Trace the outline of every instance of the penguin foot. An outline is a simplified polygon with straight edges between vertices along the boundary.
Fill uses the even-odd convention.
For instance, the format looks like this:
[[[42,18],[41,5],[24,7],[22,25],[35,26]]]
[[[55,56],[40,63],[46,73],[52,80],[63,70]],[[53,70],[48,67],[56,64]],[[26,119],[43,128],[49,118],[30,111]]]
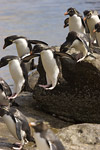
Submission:
[[[53,90],[54,88],[55,87],[51,87],[49,88],[45,88],[45,90]]]
[[[9,101],[11,99],[15,99],[16,98],[18,94],[14,93],[12,96],[8,97]]]
[[[14,143],[12,148],[14,149],[12,150],[21,150],[22,149],[22,145],[19,143]]]
[[[50,83],[49,85],[43,85],[39,84],[39,87],[47,88],[50,87]]]
[[[83,57],[76,61],[79,62],[80,62],[84,60],[86,56]]]

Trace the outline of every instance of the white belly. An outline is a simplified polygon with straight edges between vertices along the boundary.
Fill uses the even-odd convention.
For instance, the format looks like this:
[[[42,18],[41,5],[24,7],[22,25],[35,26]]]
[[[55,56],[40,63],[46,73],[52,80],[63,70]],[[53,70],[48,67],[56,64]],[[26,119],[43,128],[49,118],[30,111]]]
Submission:
[[[16,133],[16,129],[15,124],[10,116],[9,116],[5,114],[3,117],[3,119],[7,126],[9,130],[16,139],[18,139]]]
[[[40,133],[34,133],[34,136],[36,144],[39,150],[50,150],[50,149],[47,144],[45,140],[42,138],[40,138]]]
[[[22,38],[21,40],[21,38],[16,40],[15,40],[17,51],[19,57],[21,57],[26,54],[30,52],[27,44],[26,40]]]
[[[81,18],[76,15],[75,15],[69,18],[69,31],[73,31],[81,33],[85,33],[85,30],[82,23]]]
[[[88,53],[88,51],[85,47],[83,43],[79,42],[79,40],[75,40],[71,46],[71,48],[75,48],[75,50],[76,50],[83,53],[83,55],[87,55]]]
[[[97,31],[96,33],[96,37],[99,47],[100,47],[100,32],[98,33]]]
[[[88,27],[90,31],[90,34],[93,39],[95,39],[96,36],[95,33],[93,33],[94,28],[96,23],[100,22],[100,20],[97,15],[97,17],[95,16],[91,16],[93,17],[87,20]]]
[[[18,81],[23,79],[23,75],[22,70],[20,66],[20,64],[18,60],[13,60],[9,62],[9,69],[12,77],[15,82],[17,83]]]
[[[52,51],[51,53],[51,50],[44,50],[46,51],[42,51],[41,54],[41,58],[44,69],[48,77],[52,80],[52,79],[54,76],[58,76],[59,72],[59,69],[56,63],[56,59],[55,61]]]
[[[20,66],[20,64],[18,60],[12,60],[11,62],[10,60],[9,66],[9,70],[11,74],[13,81],[14,79],[15,87],[15,93],[19,93],[20,92],[23,85],[25,81],[25,79],[24,79],[22,70]]]

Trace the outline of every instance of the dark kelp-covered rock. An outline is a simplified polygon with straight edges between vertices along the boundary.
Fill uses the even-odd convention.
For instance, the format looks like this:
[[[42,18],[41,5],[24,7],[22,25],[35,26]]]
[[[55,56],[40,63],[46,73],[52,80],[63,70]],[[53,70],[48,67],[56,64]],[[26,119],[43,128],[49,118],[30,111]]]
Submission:
[[[70,57],[63,57],[59,60],[61,60],[62,70],[63,76],[66,82],[63,82],[57,85],[54,90],[48,91],[44,90],[44,89],[37,86],[35,87],[33,95],[36,100],[37,104],[40,109],[49,113],[54,114],[58,117],[67,121],[69,121],[73,123],[81,123],[85,122],[100,123],[100,55],[95,53],[94,52],[93,56],[89,56],[83,61],[79,63],[78,63]],[[39,64],[38,69],[41,78],[39,79],[39,83],[45,84],[47,82],[42,80],[45,79],[45,74],[43,70],[42,71],[40,70],[41,66],[41,64]]]

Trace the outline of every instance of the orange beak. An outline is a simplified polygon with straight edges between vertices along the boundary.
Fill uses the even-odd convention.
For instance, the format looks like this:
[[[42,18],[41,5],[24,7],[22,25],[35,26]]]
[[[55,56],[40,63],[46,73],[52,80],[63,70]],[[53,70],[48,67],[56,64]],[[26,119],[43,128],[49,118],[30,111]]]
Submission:
[[[94,29],[93,32],[94,34],[96,31],[96,29]]]
[[[85,22],[86,18],[86,17],[84,17],[83,19]]]
[[[68,15],[68,12],[65,12],[64,15]]]
[[[35,126],[37,125],[33,122],[30,122],[29,125],[30,127]]]

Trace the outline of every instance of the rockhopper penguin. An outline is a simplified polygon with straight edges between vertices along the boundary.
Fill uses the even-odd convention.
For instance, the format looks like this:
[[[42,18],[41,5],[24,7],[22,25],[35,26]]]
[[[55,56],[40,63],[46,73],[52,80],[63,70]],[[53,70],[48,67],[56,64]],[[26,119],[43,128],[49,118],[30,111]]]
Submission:
[[[10,100],[11,98],[15,98],[22,90],[30,90],[28,83],[28,74],[24,64],[23,63],[19,58],[19,57],[11,55],[7,55],[9,56],[2,57],[0,61],[0,68],[8,64],[9,66],[9,70],[11,75],[14,82],[14,92],[12,96],[11,95]]]
[[[19,150],[23,148],[24,144],[25,144],[29,141],[30,142],[34,142],[34,138],[31,136],[31,132],[30,129],[29,124],[25,116],[17,109],[13,107],[10,108],[9,106],[0,106],[0,115],[7,126],[9,130],[14,137],[22,143],[20,144],[12,144],[14,145],[13,148],[14,149]]]
[[[25,37],[24,36],[12,35],[13,36],[9,36],[4,39],[4,44],[3,49],[4,49],[9,46],[13,44],[13,42],[16,46],[17,51],[18,55],[20,58],[29,53],[30,53],[30,52],[32,49],[32,44],[36,44],[37,42],[38,41],[38,43],[46,44],[48,43],[42,42],[44,41],[34,40],[29,40]],[[25,63],[28,73],[29,71],[34,69],[35,68],[34,64],[34,60],[31,60],[31,62]]]
[[[39,150],[65,150],[65,149],[61,142],[58,138],[52,131],[45,122],[41,121],[35,121],[37,122],[32,122],[28,124],[34,129],[34,138],[37,146]]]
[[[69,15],[69,19],[66,21],[69,22],[69,31],[73,31],[86,34],[86,26],[83,19],[81,14],[74,8],[73,9],[72,7],[68,9],[67,12],[64,13],[64,15]]]

